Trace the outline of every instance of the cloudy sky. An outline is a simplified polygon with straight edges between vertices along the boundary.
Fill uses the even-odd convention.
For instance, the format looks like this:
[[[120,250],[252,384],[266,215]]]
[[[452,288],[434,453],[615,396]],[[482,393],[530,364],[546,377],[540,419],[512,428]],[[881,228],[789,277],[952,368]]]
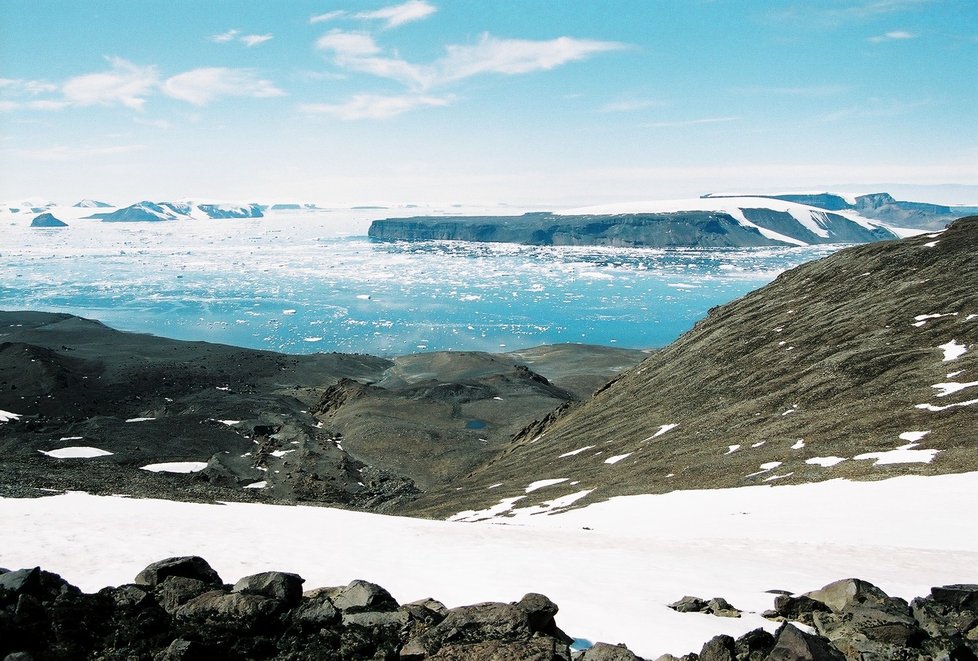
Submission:
[[[406,2],[210,0],[0,0],[0,200],[39,196],[68,203],[87,196],[121,204],[143,199],[207,198],[244,201],[567,204],[678,197],[719,190],[807,190],[842,184],[978,184],[978,5],[972,0],[410,0]]]

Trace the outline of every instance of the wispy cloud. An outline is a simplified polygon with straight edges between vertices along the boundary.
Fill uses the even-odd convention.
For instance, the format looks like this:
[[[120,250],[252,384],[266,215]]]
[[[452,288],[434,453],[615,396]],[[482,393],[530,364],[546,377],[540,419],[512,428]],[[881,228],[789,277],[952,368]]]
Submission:
[[[210,36],[209,40],[216,43],[228,43],[238,41],[248,47],[253,47],[266,42],[272,39],[273,35],[269,33],[263,34],[242,34],[238,29],[230,29],[226,32]]]
[[[260,78],[251,69],[237,69],[221,67],[197,68],[169,78],[162,84],[162,89],[168,96],[200,106],[206,105],[216,99],[224,97],[240,97],[265,98],[282,96],[286,94],[271,82]]]
[[[332,21],[338,18],[345,16],[348,12],[341,10],[332,11],[322,14],[310,16],[309,24],[314,24]]]
[[[686,120],[670,121],[665,121],[646,123],[640,125],[645,128],[668,128],[694,126],[698,125],[722,123],[738,121],[742,118],[734,117],[722,117],[702,118]]]
[[[321,115],[326,115],[345,120],[374,119],[387,119],[421,107],[437,107],[449,105],[455,98],[450,95],[442,97],[419,95],[388,96],[363,94],[355,96],[343,103],[335,104],[304,104],[299,106],[300,110],[308,114]]]
[[[332,54],[337,65],[352,70],[394,80],[418,90],[425,90],[455,82],[478,75],[493,73],[513,75],[549,70],[570,62],[581,60],[597,53],[626,48],[622,43],[560,37],[550,40],[500,39],[484,33],[475,45],[446,45],[446,54],[431,64],[415,64],[397,57],[383,56],[382,50],[370,34],[334,30],[317,40],[317,47]]]
[[[226,32],[210,36],[209,39],[216,43],[227,43],[233,41],[239,34],[239,30],[235,29],[231,29]]]
[[[248,47],[253,47],[265,43],[273,38],[273,34],[264,34],[260,35],[254,34],[241,36],[240,40]]]
[[[354,14],[355,18],[371,20],[380,20],[384,22],[384,29],[391,29],[407,23],[423,19],[436,12],[437,8],[424,0],[408,0],[407,2],[397,5],[387,7],[372,11],[361,12]]]
[[[605,112],[630,112],[652,108],[657,108],[666,105],[665,102],[651,99],[632,99],[612,102],[608,102],[600,107],[600,111]]]
[[[139,66],[118,57],[107,58],[111,66],[109,71],[78,76],[70,79],[63,85],[62,91],[66,100],[70,103],[83,106],[98,105],[120,105],[135,110],[140,110],[145,106],[146,98],[158,86],[159,76],[155,66]]]
[[[907,31],[897,30],[899,31],[890,31],[880,35],[869,37],[868,40],[873,43],[879,43],[891,41],[897,41],[913,39],[916,35]]]

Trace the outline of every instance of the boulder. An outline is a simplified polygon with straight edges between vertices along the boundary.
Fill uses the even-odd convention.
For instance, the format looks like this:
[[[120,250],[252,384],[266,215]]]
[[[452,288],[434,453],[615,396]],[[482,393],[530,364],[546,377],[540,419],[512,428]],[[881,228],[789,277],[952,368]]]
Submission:
[[[213,585],[201,580],[179,576],[169,576],[155,587],[155,595],[157,600],[166,612],[172,615],[177,608],[192,599],[214,589]]]
[[[736,661],[736,654],[735,641],[730,635],[719,635],[704,644],[700,652],[699,657],[700,661]]]
[[[327,591],[334,606],[344,612],[373,611],[396,611],[399,605],[386,589],[378,585],[362,580],[354,580],[345,587]]]
[[[931,597],[926,598],[916,598],[911,603],[911,610],[914,618],[926,634],[932,637],[949,637],[957,635],[965,635],[976,626],[978,626],[978,611],[970,610],[956,610],[944,603],[937,602]]]
[[[798,621],[810,626],[814,625],[813,615],[817,612],[830,612],[830,608],[822,602],[806,596],[795,597],[788,595],[779,594],[775,598],[773,610],[765,611],[762,616],[769,619],[788,621]]]
[[[367,628],[386,627],[395,627],[398,629],[404,628],[410,622],[411,618],[409,611],[403,609],[394,611],[372,611],[344,612],[342,615],[342,622],[344,626],[349,626],[353,625]]]
[[[295,610],[293,616],[296,621],[305,628],[317,630],[335,623],[339,621],[341,616],[339,612],[324,592],[317,593],[303,598],[301,603]]]
[[[723,617],[728,617],[739,618],[741,615],[741,611],[733,606],[722,597],[714,597],[707,604],[707,611],[716,616]]]
[[[182,557],[172,557],[150,564],[137,575],[134,583],[154,587],[161,583],[170,576],[179,576],[199,580],[213,586],[221,586],[223,582],[218,575],[203,558],[196,556],[186,556]]]
[[[489,641],[509,641],[528,640],[533,634],[528,613],[514,604],[493,603],[483,603],[450,609],[442,621],[407,643],[401,653],[402,658],[425,658],[425,655],[432,655],[447,645],[463,645]]]
[[[775,644],[775,639],[773,635],[767,631],[761,628],[757,628],[743,635],[735,641],[735,647],[736,657],[738,661],[765,661]]]
[[[853,578],[833,582],[820,589],[807,593],[803,595],[827,605],[833,612],[839,613],[857,605],[869,605],[881,610],[898,614],[909,613],[909,606],[905,601],[891,597],[879,588],[869,582]]]
[[[244,577],[237,581],[232,588],[232,592],[243,592],[261,595],[280,600],[291,606],[295,606],[299,604],[302,598],[302,584],[304,580],[298,574],[270,571]]]
[[[235,638],[265,632],[279,623],[277,616],[284,610],[284,605],[281,601],[260,595],[244,593],[228,593],[218,590],[213,590],[193,598],[173,611],[176,620],[188,630],[217,630],[231,633]]]
[[[804,632],[789,623],[785,623],[779,629],[776,635],[775,644],[767,658],[770,661],[845,661],[845,657],[841,653],[822,638]]]
[[[931,588],[931,596],[933,601],[954,611],[971,611],[978,612],[978,584],[955,584]]]
[[[696,612],[702,612],[706,610],[707,604],[706,600],[693,596],[685,595],[680,600],[668,605],[668,607],[681,613]]]
[[[639,657],[632,652],[623,644],[614,645],[601,642],[597,642],[590,648],[584,651],[578,659],[578,661],[641,661],[641,657]]]
[[[447,645],[427,658],[439,661],[509,661],[519,660],[524,661],[569,661],[569,653],[552,639],[546,638],[536,638],[524,641],[485,641],[476,643]]]

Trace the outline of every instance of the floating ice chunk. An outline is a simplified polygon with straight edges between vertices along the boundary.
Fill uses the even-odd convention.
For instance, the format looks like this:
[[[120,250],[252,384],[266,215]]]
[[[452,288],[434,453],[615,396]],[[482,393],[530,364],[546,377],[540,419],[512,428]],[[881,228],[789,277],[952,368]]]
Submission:
[[[264,489],[267,485],[267,481],[263,480],[261,481],[257,481],[246,485],[242,488],[249,489]]]
[[[369,294],[359,294],[355,296],[357,297],[356,298],[360,300],[371,300],[371,295]]]
[[[318,337],[311,336],[303,338],[304,343],[305,342],[309,342],[309,343],[322,341],[324,337]]]
[[[795,450],[804,448],[805,447],[805,443],[803,439],[800,439],[794,443],[791,447],[791,449],[795,449]]]
[[[805,460],[805,463],[811,465],[818,465],[822,467],[831,467],[846,460],[845,458],[834,456],[830,456],[828,457],[816,457]]]
[[[557,478],[555,479],[544,479],[533,482],[526,487],[525,493],[530,493],[541,488],[564,482],[570,478]]]
[[[735,452],[741,448],[741,444],[733,444],[735,445],[730,445],[728,446],[728,450],[725,454],[729,455]]]
[[[931,432],[929,431],[909,431],[901,433],[899,436],[900,439],[913,443],[917,443],[925,437],[925,436]]]
[[[294,315],[297,313],[297,309],[286,309],[282,311],[282,314],[287,316]],[[245,487],[248,488],[250,487]]]
[[[865,453],[854,456],[853,459],[860,460],[875,459],[874,465],[882,465],[904,463],[930,463],[939,451],[935,449],[917,450],[903,445],[902,447],[888,451]]]
[[[137,423],[141,422],[152,421],[156,419],[155,417],[137,417],[124,420],[127,423]]]
[[[589,445],[578,449],[564,453],[558,457],[562,458],[576,455],[594,447],[593,445]]]
[[[938,346],[938,348],[942,349],[944,353],[943,361],[948,361],[956,359],[968,351],[966,345],[958,344],[954,339],[949,342]]]
[[[942,391],[936,394],[937,397],[944,397],[968,388],[978,386],[978,381],[964,383],[956,382],[939,383],[931,386],[934,388]]]
[[[631,452],[627,453],[610,457],[603,462],[609,464],[614,464],[626,458],[632,454]]]
[[[67,447],[48,451],[38,450],[42,454],[55,458],[63,459],[72,458],[91,458],[111,455],[114,453],[93,447],[83,446]]]
[[[163,463],[152,464],[140,467],[143,470],[154,472],[187,473],[197,472],[202,470],[207,467],[207,462],[169,462]]]
[[[974,399],[966,401],[954,403],[943,406],[936,406],[928,403],[915,405],[916,408],[933,412],[940,412],[951,408],[969,406],[978,403],[978,399]]]

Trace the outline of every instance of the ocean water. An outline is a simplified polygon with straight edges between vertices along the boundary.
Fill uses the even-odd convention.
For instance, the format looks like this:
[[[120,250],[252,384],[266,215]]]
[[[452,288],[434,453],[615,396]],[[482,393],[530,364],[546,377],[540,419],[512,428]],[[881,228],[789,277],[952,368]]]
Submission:
[[[396,214],[391,211],[286,212],[260,219],[123,223],[73,220],[63,229],[29,229],[29,218],[0,218],[0,308],[66,312],[94,318],[116,328],[180,339],[202,340],[291,353],[356,352],[389,356],[431,350],[510,350],[551,343],[578,342],[637,348],[659,347],[671,342],[714,307],[762,286],[785,269],[832,252],[838,247],[681,250],[521,246],[456,242],[380,243],[366,238],[370,219]],[[401,210],[398,215],[431,211]]]

